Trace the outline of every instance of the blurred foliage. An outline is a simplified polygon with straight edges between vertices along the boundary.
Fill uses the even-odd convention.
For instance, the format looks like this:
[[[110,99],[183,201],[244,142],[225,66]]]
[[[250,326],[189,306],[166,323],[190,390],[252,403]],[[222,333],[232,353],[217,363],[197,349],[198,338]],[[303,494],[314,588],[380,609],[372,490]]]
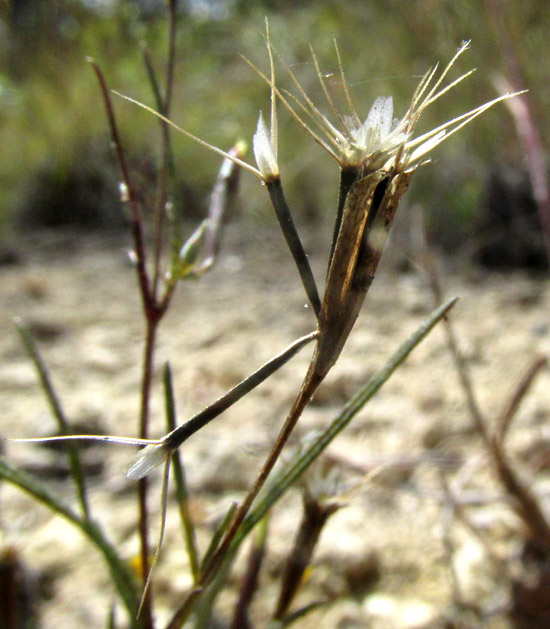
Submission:
[[[251,141],[260,107],[267,115],[269,107],[269,89],[239,55],[243,54],[265,71],[268,66],[263,38],[264,16],[269,18],[273,43],[317,103],[325,104],[314,70],[309,45],[314,47],[331,88],[342,98],[333,38],[337,40],[359,115],[365,117],[376,95],[394,95],[396,116],[404,112],[420,76],[437,61],[447,62],[463,39],[472,39],[472,48],[460,61],[452,77],[475,66],[480,70],[426,113],[421,132],[496,96],[492,79],[503,71],[501,55],[483,0],[330,0],[296,3],[286,0],[180,1],[176,80],[172,118],[193,133],[218,146],[228,148],[241,138]],[[118,177],[116,162],[101,150],[109,142],[98,88],[84,57],[91,54],[105,71],[110,87],[152,105],[153,101],[142,60],[141,45],[147,45],[161,73],[168,43],[163,2],[145,1],[12,0],[4,4],[1,18],[0,131],[0,220],[28,204],[41,202],[36,177],[52,170],[54,181],[81,167],[82,151],[104,156],[94,167],[109,183]],[[467,226],[482,199],[485,174],[501,162],[521,166],[523,159],[512,121],[504,105],[499,105],[435,152],[439,166],[421,168],[409,198],[425,207],[435,232]],[[332,213],[337,193],[337,168],[282,109],[280,117],[280,161],[289,199],[298,219],[325,217]],[[546,0],[501,2],[546,146],[550,132],[544,113],[550,105],[550,58],[544,53],[550,18]],[[193,216],[202,211],[220,159],[184,137],[173,138],[186,211]],[[144,190],[153,174],[158,141],[158,121],[135,106],[119,100],[116,105],[125,144]],[[251,216],[267,214],[268,205],[255,179],[245,176],[242,209]],[[280,86],[293,87],[279,63]]]

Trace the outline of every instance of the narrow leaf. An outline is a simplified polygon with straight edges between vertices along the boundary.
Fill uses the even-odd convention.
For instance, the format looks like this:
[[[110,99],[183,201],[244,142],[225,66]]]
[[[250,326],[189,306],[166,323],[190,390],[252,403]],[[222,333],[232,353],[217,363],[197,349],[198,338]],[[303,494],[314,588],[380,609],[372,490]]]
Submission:
[[[31,334],[21,321],[17,319],[14,322],[23,344],[37,371],[42,389],[47,399],[53,414],[57,421],[60,433],[67,436],[72,431],[54,387],[49,371]],[[90,516],[84,477],[77,445],[70,439],[67,444],[67,449],[72,477],[75,484],[82,511],[87,520]]]
[[[176,486],[176,495],[178,503],[183,530],[184,540],[190,564],[192,576],[195,583],[197,583],[199,575],[199,557],[196,539],[196,534],[194,525],[189,508],[188,493],[185,472],[179,450],[176,449],[172,454],[173,470]],[[166,363],[164,371],[164,384],[167,425],[170,432],[175,429],[177,421],[171,371],[169,363]]]

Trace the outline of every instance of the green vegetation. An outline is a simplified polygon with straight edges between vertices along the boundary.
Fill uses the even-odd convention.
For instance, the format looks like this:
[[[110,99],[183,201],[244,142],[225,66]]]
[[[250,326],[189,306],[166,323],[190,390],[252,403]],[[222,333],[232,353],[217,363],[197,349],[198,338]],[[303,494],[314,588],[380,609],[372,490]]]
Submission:
[[[483,0],[452,2],[381,0],[369,2],[323,2],[302,4],[299,8],[288,2],[235,3],[223,19],[204,19],[189,11],[181,16],[178,28],[172,119],[215,145],[228,148],[241,138],[250,142],[260,107],[265,106],[267,87],[242,59],[241,54],[266,70],[261,37],[264,15],[269,17],[274,40],[280,52],[318,102],[323,100],[314,76],[309,45],[313,46],[333,88],[338,88],[337,66],[332,37],[338,41],[348,79],[357,102],[364,103],[363,117],[377,95],[394,95],[396,115],[402,115],[417,78],[439,59],[448,59],[463,39],[474,40],[464,67],[479,67],[459,92],[430,110],[423,121],[426,129],[496,95],[490,81],[503,70],[502,59]],[[91,54],[106,71],[110,86],[149,104],[154,104],[139,48],[145,43],[155,60],[167,46],[162,7],[155,13],[140,15],[136,3],[119,1],[103,13],[86,9],[80,2],[58,1],[45,4],[16,28],[8,12],[4,17],[4,30],[9,33],[9,45],[4,48],[0,92],[0,219],[15,218],[20,209],[39,211],[38,200],[48,195],[47,186],[61,186],[57,196],[65,196],[63,185],[82,165],[83,155],[92,154],[96,174],[111,186],[116,168],[113,158],[105,152],[107,130],[98,110],[97,90],[85,57]],[[416,185],[429,190],[439,206],[426,208],[438,232],[437,214],[452,217],[452,224],[469,224],[483,190],[469,183],[474,176],[480,182],[491,165],[501,161],[519,164],[523,160],[511,118],[503,109],[483,117],[475,127],[435,154],[447,167],[420,174]],[[286,165],[287,188],[294,203],[310,217],[319,217],[333,174],[330,160],[318,160],[318,150],[283,115],[280,125],[281,162]],[[550,63],[542,52],[550,21],[543,1],[506,4],[510,32],[540,125],[550,97],[543,87]],[[208,188],[217,167],[216,157],[177,136],[174,143],[184,210],[195,217],[204,211]],[[158,146],[156,142],[157,122],[148,114],[123,101],[115,103],[122,134],[134,168],[141,171],[146,189]],[[265,211],[261,197],[252,185],[242,197],[245,214],[256,215]],[[548,138],[548,128],[540,127],[543,140]],[[288,178],[301,179],[299,188]],[[112,218],[113,206],[105,210]]]
[[[248,627],[250,602],[261,590],[259,578],[268,538],[267,520],[275,504],[297,483],[438,322],[442,321],[474,429],[527,532],[523,541],[532,545],[548,565],[550,528],[539,502],[506,459],[505,440],[512,418],[546,358],[537,358],[509,399],[494,428],[476,401],[475,386],[447,315],[457,298],[444,300],[434,263],[426,248],[422,261],[437,307],[382,368],[375,372],[321,430],[286,461],[281,457],[304,411],[338,361],[371,286],[397,210],[413,176],[442,141],[498,102],[522,99],[519,91],[498,97],[485,93],[488,76],[473,77],[462,92],[450,91],[471,73],[459,67],[468,44],[455,37],[464,23],[481,31],[484,5],[417,3],[316,4],[291,11],[285,6],[239,4],[223,19],[199,20],[188,12],[178,17],[175,0],[167,3],[168,27],[153,14],[137,16],[134,3],[117,3],[109,16],[94,13],[77,4],[46,5],[20,23],[12,20],[4,99],[4,146],[14,152],[4,163],[5,206],[20,207],[18,219],[45,226],[115,224],[93,210],[117,216],[116,206],[124,201],[131,231],[144,334],[136,436],[75,434],[36,343],[24,323],[17,326],[60,431],[53,437],[14,438],[14,442],[66,442],[70,472],[79,502],[76,508],[1,455],[0,476],[74,525],[105,558],[129,627],[149,629],[159,626],[155,604],[156,568],[163,542],[167,514],[175,505],[168,492],[172,464],[191,580],[181,599],[171,601],[167,629],[192,621],[197,629],[211,627],[220,593],[231,585],[232,565],[250,533],[256,534],[232,613],[232,627]],[[184,422],[179,419],[170,362],[164,363],[164,392],[167,433],[151,439],[159,330],[180,281],[202,277],[216,262],[224,218],[233,208],[241,170],[256,175],[256,191],[243,193],[246,211],[265,206],[266,191],[309,301],[313,328]],[[204,548],[199,542],[179,447],[282,367],[310,342],[316,347],[286,417],[240,502],[231,504]],[[462,226],[473,219],[483,170],[495,160],[520,159],[505,150],[514,128],[492,113],[475,135],[459,134],[437,168],[420,178],[421,197],[437,204],[439,225],[460,236]],[[89,439],[142,446],[126,476],[136,483],[136,526],[140,549],[131,567],[95,518],[77,444]],[[307,481],[302,489],[303,513],[280,580],[279,600],[268,615],[272,629],[295,624],[325,601],[313,601],[295,610],[293,605],[326,521],[341,507],[339,493],[326,474]],[[323,221],[320,205],[334,217],[333,238],[326,241],[327,273],[320,292],[283,189],[287,171],[293,173],[286,191],[295,204]],[[162,465],[164,470],[160,502],[161,524],[156,554],[153,550],[150,471]],[[181,208],[189,216],[206,216],[189,237],[182,233]],[[17,596],[6,586],[10,627],[18,617]],[[207,213],[200,209],[221,156],[225,157],[211,193]],[[273,18],[265,24],[268,65],[258,31],[266,10]],[[326,101],[341,129],[336,129],[315,103]],[[252,137],[254,160],[244,161],[242,139]],[[456,610],[472,609],[455,587]],[[261,103],[265,109],[268,92],[271,98],[271,115],[256,117]],[[433,53],[449,62],[428,72]],[[116,627],[115,607],[109,610],[107,626]],[[175,138],[172,119],[187,129]],[[111,195],[120,177],[121,202]],[[110,139],[117,163],[103,149]],[[531,20],[538,5],[523,5]],[[529,617],[533,613],[519,606],[515,615]],[[340,33],[341,48],[334,48],[332,35]],[[484,37],[481,52],[491,49],[490,37]],[[478,617],[487,619],[489,611],[479,605]],[[88,67],[83,60],[87,51],[95,54]],[[531,167],[536,163],[522,135]],[[319,145],[332,157],[338,168],[319,151]],[[452,548],[446,545],[452,573]],[[511,604],[520,602],[510,588]],[[279,120],[275,103],[285,112]],[[352,102],[363,103],[356,113]]]

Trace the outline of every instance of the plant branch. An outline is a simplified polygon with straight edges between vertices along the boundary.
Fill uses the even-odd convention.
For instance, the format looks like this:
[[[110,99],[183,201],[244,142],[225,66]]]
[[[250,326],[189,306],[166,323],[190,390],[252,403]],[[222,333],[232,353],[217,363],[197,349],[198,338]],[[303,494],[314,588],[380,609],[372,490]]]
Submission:
[[[95,61],[89,58],[90,63],[98,80],[101,91],[111,135],[122,174],[123,180],[128,196],[132,217],[132,230],[135,248],[137,273],[144,309],[148,313],[155,310],[155,306],[146,265],[146,253],[143,235],[143,230],[141,213],[134,188],[131,181],[130,175],[113,108],[109,92],[104,75]]]
[[[434,311],[397,351],[380,371],[371,378],[346,405],[342,411],[309,447],[305,452],[296,457],[286,466],[284,471],[277,475],[264,491],[253,508],[233,535],[217,564],[210,562],[210,577],[220,573],[227,569],[240,545],[248,534],[273,506],[296,482],[332,441],[351,421],[362,408],[378,391],[404,361],[418,344],[426,337],[433,328],[450,310],[459,299],[455,297],[448,300]],[[210,587],[222,588],[223,583],[217,577]]]

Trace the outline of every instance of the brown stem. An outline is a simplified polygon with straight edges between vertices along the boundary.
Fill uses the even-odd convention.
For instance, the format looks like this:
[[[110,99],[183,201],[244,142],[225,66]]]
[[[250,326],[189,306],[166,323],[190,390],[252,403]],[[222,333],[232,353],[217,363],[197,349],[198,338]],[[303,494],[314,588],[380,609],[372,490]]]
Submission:
[[[262,488],[296,425],[303,411],[310,401],[326,374],[319,374],[315,369],[313,362],[309,369],[301,389],[269,455],[244,501],[239,507],[231,524],[222,542],[204,571],[202,580],[203,584],[208,583],[215,573],[225,557],[231,543],[248,512],[254,500]]]
[[[167,196],[166,186],[168,178],[168,170],[174,171],[171,161],[170,134],[170,126],[162,120],[162,164],[158,175],[155,215],[153,256],[154,263],[153,282],[153,294],[156,299],[158,284],[161,273],[162,236]],[[168,58],[166,66],[166,81],[165,96],[161,105],[160,111],[166,118],[170,118],[170,113],[173,89],[175,62],[175,44],[177,13],[175,0],[171,0],[168,4],[169,16],[169,27]]]
[[[140,438],[147,439],[149,432],[149,419],[150,397],[152,384],[154,351],[157,327],[160,320],[160,314],[158,310],[156,316],[148,316],[146,326],[146,334],[143,363],[143,370],[141,390],[140,427]],[[149,523],[147,499],[148,489],[147,478],[142,478],[138,484],[139,524],[140,552],[143,582],[145,587],[150,568],[149,559]],[[146,629],[153,629],[151,588],[147,588],[142,610],[143,621]]]
[[[309,565],[323,529],[329,517],[339,509],[339,505],[335,503],[324,504],[306,492],[303,503],[304,511],[302,519],[291,550],[287,559],[281,579],[281,588],[273,619],[280,620],[286,616],[303,580],[305,572]]]
[[[498,420],[495,432],[496,437],[503,443],[510,427],[512,421],[520,405],[541,369],[547,365],[548,361],[545,356],[538,356],[524,375],[506,404]]]
[[[96,62],[89,59],[100,86],[112,139],[128,196],[132,217],[132,229],[136,258],[136,268],[144,309],[147,315],[154,307],[153,299],[146,264],[146,254],[143,233],[142,218],[135,190],[132,184],[126,159],[114,113],[109,91],[103,74]]]
[[[531,535],[531,541],[544,553],[550,553],[550,525],[542,508],[539,500],[529,486],[522,481],[509,463],[503,449],[499,439],[496,435],[491,441],[491,447],[490,451],[497,474],[502,484],[510,496],[515,499],[514,504],[514,509],[528,529]]]
[[[252,625],[249,617],[249,609],[255,594],[258,590],[260,572],[266,552],[267,528],[267,524],[254,542],[249,555],[246,571],[242,580],[237,603],[232,620],[231,629],[252,629]]]

